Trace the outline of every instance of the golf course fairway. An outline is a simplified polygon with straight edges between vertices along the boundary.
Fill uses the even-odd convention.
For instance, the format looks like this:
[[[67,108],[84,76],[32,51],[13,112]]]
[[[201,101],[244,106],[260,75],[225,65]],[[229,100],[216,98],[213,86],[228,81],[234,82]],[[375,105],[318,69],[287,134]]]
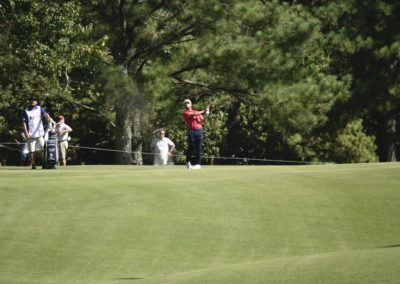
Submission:
[[[400,283],[400,162],[375,164],[292,166],[205,166],[200,170],[188,170],[183,166],[156,167],[150,166],[72,166],[55,170],[31,170],[26,167],[0,167],[0,283],[80,283],[84,284],[99,283],[224,283],[228,284],[259,283]]]

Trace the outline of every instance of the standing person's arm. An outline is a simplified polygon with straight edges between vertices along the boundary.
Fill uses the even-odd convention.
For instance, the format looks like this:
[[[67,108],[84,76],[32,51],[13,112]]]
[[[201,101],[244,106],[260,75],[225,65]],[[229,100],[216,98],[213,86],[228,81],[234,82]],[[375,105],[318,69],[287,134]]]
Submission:
[[[186,116],[191,119],[192,118],[196,116],[198,116],[198,120],[201,124],[205,123],[209,112],[209,106],[207,106],[206,109],[199,111],[195,110],[185,111],[184,113],[184,117]],[[203,114],[205,114],[205,117],[203,117]]]
[[[23,130],[25,134],[25,135],[27,138],[28,140],[30,137],[27,126],[25,122],[22,123]]]
[[[175,146],[175,145],[170,139],[169,150],[168,155],[170,155],[171,157],[173,150],[174,152]]]
[[[56,123],[45,110],[46,109],[41,108],[41,115],[45,117],[49,123],[53,124],[54,128],[55,127]]]
[[[204,124],[207,120],[207,118],[209,114],[209,106],[208,106],[204,109],[206,110],[201,111],[205,114],[205,116],[201,116],[201,123]]]
[[[63,134],[72,132],[73,131],[72,128],[65,124],[64,123],[64,128],[60,131],[59,135],[63,135]]]
[[[189,110],[188,115],[189,117],[193,117],[198,115],[202,115],[205,111],[205,110],[198,111],[194,110],[190,111]]]
[[[25,135],[26,139],[30,139],[30,135],[28,131],[28,127],[27,124],[28,118],[25,112],[24,113],[22,117],[22,128]]]

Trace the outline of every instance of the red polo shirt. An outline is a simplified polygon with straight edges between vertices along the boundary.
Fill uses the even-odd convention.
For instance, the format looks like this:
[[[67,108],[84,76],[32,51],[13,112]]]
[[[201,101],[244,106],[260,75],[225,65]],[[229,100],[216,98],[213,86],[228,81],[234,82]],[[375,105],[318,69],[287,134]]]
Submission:
[[[190,109],[192,110],[186,110],[183,112],[183,116],[186,122],[187,126],[191,129],[201,129],[202,127],[203,118],[202,115],[200,115],[190,116],[190,113],[198,111],[194,110]]]

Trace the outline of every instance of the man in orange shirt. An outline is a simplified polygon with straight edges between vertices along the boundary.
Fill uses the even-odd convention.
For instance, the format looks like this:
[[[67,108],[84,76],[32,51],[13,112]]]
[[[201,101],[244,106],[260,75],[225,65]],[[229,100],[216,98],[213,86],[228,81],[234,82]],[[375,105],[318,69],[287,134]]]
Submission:
[[[207,117],[209,114],[209,106],[207,106],[205,110],[200,111],[192,109],[192,102],[188,99],[184,99],[184,109],[183,116],[188,127],[188,149],[186,155],[186,164],[188,169],[201,169],[201,159],[203,139],[204,139],[203,132],[203,125],[206,121]],[[193,152],[195,152],[195,157],[194,164],[192,167],[191,158]],[[205,116],[202,115],[205,114]]]

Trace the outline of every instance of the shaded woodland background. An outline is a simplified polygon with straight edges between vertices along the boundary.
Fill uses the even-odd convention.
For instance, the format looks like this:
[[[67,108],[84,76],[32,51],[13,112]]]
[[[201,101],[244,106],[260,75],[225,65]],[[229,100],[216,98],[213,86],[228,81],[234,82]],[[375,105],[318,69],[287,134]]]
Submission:
[[[64,115],[67,123],[74,129],[71,145],[115,149],[120,152],[103,152],[73,148],[82,163],[141,164],[152,157],[146,157],[155,128],[166,127],[168,136],[177,144],[176,162],[180,163],[186,147],[186,132],[181,113],[183,98],[190,98],[198,109],[210,103],[212,113],[206,126],[205,155],[304,161],[327,161],[340,163],[396,161],[399,156],[400,75],[400,1],[371,1],[342,0],[334,1],[284,1],[202,0],[196,1],[154,0],[89,0],[79,1],[3,0],[0,6],[0,142],[12,142],[21,129],[20,116],[30,96],[35,95],[51,116]],[[1,159],[11,163],[19,161],[16,153],[3,147],[0,151]]]

